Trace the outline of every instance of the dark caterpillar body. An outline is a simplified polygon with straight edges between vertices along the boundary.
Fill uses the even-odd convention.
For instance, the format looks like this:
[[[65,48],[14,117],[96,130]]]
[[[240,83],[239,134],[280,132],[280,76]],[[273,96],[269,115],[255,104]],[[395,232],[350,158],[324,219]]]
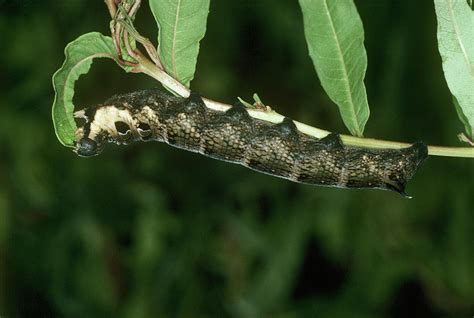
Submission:
[[[198,94],[192,93],[189,98],[174,97],[157,90],[146,90],[113,97],[101,105],[76,113],[76,117],[85,117],[86,123],[77,130],[77,140],[74,151],[79,155],[86,157],[99,154],[106,143],[127,144],[136,141],[161,141],[176,147],[199,153],[217,159],[241,164],[255,170],[301,183],[349,188],[375,188],[391,190],[404,194],[405,186],[427,156],[427,146],[421,142],[415,143],[410,147],[398,150],[388,149],[378,150],[344,146],[338,134],[332,134],[320,140],[300,132],[291,119],[285,118],[281,123],[273,124],[250,117],[244,105],[238,103],[225,112],[208,109]]]

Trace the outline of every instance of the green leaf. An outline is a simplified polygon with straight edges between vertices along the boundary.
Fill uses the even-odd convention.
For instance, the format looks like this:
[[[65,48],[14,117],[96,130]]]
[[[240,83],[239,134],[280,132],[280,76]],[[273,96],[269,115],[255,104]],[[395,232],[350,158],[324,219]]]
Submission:
[[[453,95],[452,100],[453,98],[453,103],[455,107],[456,111],[461,122],[464,126],[466,132],[469,136],[471,139],[474,134],[474,131],[472,127],[469,123],[469,121],[467,117],[464,114],[456,98]]]
[[[150,0],[150,7],[152,11],[159,28],[158,41],[158,53],[167,73],[185,85],[189,87],[190,83],[194,76],[199,48],[199,42],[204,37],[206,30],[206,23],[209,10],[209,6],[210,0]]]
[[[117,61],[115,48],[112,39],[96,32],[92,32],[83,35],[68,44],[65,49],[65,60],[62,66],[53,76],[53,85],[55,92],[55,98],[52,107],[52,117],[55,131],[58,139],[65,146],[72,146],[75,140],[76,125],[73,116],[74,109],[73,100],[75,83],[82,74],[86,74],[89,70],[94,58],[99,58],[104,57],[111,58]]]
[[[448,86],[451,92],[456,99],[458,105],[455,105],[460,119],[466,127],[466,133],[473,139],[474,119],[474,12],[466,1],[460,0],[435,0],[435,6],[438,23],[438,44],[440,53],[442,60],[443,69]]]
[[[353,135],[362,136],[364,128],[370,114],[365,86],[363,82],[367,66],[367,55],[363,44],[364,38],[364,32],[362,22],[355,6],[353,0],[299,0],[303,15],[305,35],[309,50],[309,54],[312,60],[317,73],[323,87],[329,96],[338,106],[343,120],[346,126]]]

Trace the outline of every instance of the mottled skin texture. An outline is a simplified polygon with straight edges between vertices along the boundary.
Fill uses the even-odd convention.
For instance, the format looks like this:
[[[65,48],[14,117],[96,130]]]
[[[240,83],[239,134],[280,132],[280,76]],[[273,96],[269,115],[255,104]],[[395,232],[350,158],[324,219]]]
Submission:
[[[334,133],[320,140],[299,132],[291,119],[287,118],[277,125],[251,118],[243,105],[239,103],[225,112],[212,111],[206,107],[199,95],[193,93],[186,99],[169,95],[157,90],[146,90],[113,97],[103,104],[83,111],[87,122],[77,130],[77,140],[75,150],[80,156],[88,157],[99,154],[106,143],[127,144],[136,141],[160,141],[190,151],[197,152],[216,159],[237,163],[258,171],[302,183],[349,188],[373,188],[393,190],[403,194],[406,184],[427,156],[427,149],[424,143],[415,143],[410,147],[398,150],[383,149],[379,150],[351,147],[343,145],[338,135]]]

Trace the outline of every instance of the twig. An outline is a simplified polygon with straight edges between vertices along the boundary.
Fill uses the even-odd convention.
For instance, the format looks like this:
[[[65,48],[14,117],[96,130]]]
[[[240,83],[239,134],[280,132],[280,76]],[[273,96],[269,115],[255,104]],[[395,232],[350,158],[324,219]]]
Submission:
[[[120,32],[121,34],[121,25],[119,24],[115,24],[112,32],[114,43],[118,57],[121,59],[122,57],[122,52],[120,43],[121,37]]]
[[[137,60],[139,63],[139,68],[144,73],[154,78],[164,86],[182,97],[188,97],[190,90],[158,67],[141,54]],[[340,135],[345,145],[369,148],[383,148],[398,149],[412,146],[408,143],[397,142],[368,138],[364,138],[347,135]],[[429,155],[438,156],[457,157],[474,158],[474,147],[451,147],[429,146],[428,149]],[[265,121],[276,123],[281,122],[284,118],[284,116],[274,111],[267,111],[255,109],[247,109],[251,117]],[[298,129],[305,134],[318,138],[322,138],[331,133],[322,129],[310,126],[306,124],[294,121]],[[208,108],[219,111],[225,111],[229,109],[231,105],[218,102],[204,98],[205,103]]]
[[[128,31],[125,30],[123,36],[124,42],[127,52],[130,56],[136,60],[138,55],[134,50],[134,49],[131,48],[128,35]]]
[[[135,15],[139,8],[141,4],[141,0],[136,0],[135,2],[128,13],[129,18],[130,17],[133,17]]]
[[[154,45],[152,44],[150,40],[140,35],[134,27],[129,15],[125,15],[124,19],[118,19],[118,23],[123,26],[134,39],[141,44],[142,44],[151,60],[156,64],[158,68],[164,70],[164,69]],[[130,10],[132,12],[135,6]]]
[[[112,18],[115,17],[116,13],[116,4],[114,0],[104,0],[105,3],[108,9],[109,13]]]
[[[159,65],[155,62],[151,61],[136,49],[134,57],[138,63],[134,71],[144,73],[157,80],[165,87],[180,96],[184,97],[188,97],[190,93],[189,89],[171,76]],[[398,149],[411,146],[412,144],[368,138],[364,138],[346,135],[340,135],[345,145],[369,148],[385,148]],[[438,156],[457,157],[474,158],[474,147],[450,147],[428,146],[429,155]],[[281,122],[285,117],[273,111],[254,109],[246,109],[251,117],[265,121],[276,123]],[[318,138],[323,138],[331,132],[294,121],[298,129],[303,133]],[[204,98],[204,102],[208,108],[219,111],[225,111],[233,106]],[[124,37],[128,37],[127,32],[143,45],[144,39],[149,42],[149,40],[142,37],[138,33],[129,22],[122,25],[125,27]],[[151,58],[154,55],[147,51]],[[128,43],[128,38],[125,38],[125,43]]]

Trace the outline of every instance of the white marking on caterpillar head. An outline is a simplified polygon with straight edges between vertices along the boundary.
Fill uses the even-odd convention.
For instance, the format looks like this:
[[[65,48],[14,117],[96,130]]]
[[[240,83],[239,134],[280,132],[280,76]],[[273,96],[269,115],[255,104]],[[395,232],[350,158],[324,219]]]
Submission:
[[[85,113],[85,112],[84,108],[83,110],[80,110],[73,113],[73,117],[76,118],[82,118],[87,120],[88,118]]]
[[[84,137],[84,129],[83,127],[79,127],[79,129],[78,127],[75,133],[76,140],[78,140]]]
[[[102,106],[96,110],[93,120],[91,122],[89,137],[94,140],[96,136],[105,131],[111,135],[116,136],[118,133],[114,122],[122,122],[126,123],[130,127],[132,127],[133,119],[129,111],[130,110],[119,109],[115,106]]]

